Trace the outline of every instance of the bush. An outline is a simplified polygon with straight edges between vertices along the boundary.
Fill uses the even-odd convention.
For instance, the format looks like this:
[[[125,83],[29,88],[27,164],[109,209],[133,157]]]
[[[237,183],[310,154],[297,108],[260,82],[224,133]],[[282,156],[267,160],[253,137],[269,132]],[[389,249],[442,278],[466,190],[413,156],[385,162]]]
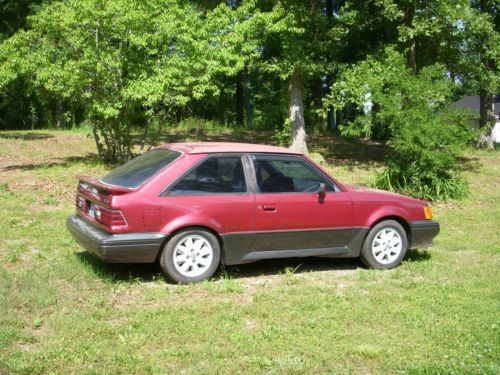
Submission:
[[[374,128],[383,131],[389,147],[385,170],[377,175],[373,185],[392,191],[397,191],[428,200],[446,200],[452,198],[461,198],[467,194],[467,183],[461,176],[458,157],[472,135],[466,123],[466,116],[463,112],[449,109],[454,82],[447,76],[445,68],[438,64],[424,68],[416,74],[407,68],[404,57],[389,47],[382,56],[372,57],[346,71],[339,82],[334,87],[334,91],[341,94],[331,96],[327,104],[339,108],[347,106],[355,106],[358,114],[354,119],[340,128],[343,134],[372,136]]]
[[[467,184],[460,174],[460,165],[458,161],[458,157],[469,137],[469,131],[464,121],[455,114],[449,113],[441,113],[427,119],[426,113],[412,113],[404,123],[400,123],[394,131],[392,138],[389,144],[390,148],[387,158],[387,168],[375,177],[374,186],[391,191],[397,191],[427,200],[447,200],[453,198],[458,199],[464,197],[467,193]]]
[[[288,119],[287,118],[281,128],[275,129],[272,139],[277,142],[279,146],[284,147],[288,147],[291,143],[292,138],[291,125]]]

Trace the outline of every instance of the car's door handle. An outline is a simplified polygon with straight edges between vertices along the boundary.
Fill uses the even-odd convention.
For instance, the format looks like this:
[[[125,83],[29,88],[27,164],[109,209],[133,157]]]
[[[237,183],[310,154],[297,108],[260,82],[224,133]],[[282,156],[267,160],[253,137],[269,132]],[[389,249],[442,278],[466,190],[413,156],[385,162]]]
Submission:
[[[276,209],[275,205],[269,204],[265,204],[261,206],[264,211],[276,211]]]

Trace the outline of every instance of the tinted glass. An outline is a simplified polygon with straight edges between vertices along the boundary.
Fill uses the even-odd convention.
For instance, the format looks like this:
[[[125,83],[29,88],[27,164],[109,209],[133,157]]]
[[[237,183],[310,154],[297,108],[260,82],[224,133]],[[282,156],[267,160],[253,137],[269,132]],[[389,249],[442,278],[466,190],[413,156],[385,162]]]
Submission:
[[[257,184],[260,192],[268,192],[272,193],[281,192],[314,192],[318,191],[320,183],[325,183],[328,191],[333,191],[332,184],[310,165],[301,159],[295,158],[285,158],[259,157],[254,159],[254,166],[256,174]]]
[[[137,187],[143,183],[162,169],[174,161],[181,153],[172,150],[158,149],[149,152],[138,157],[117,168],[101,179],[101,181],[108,184],[132,188]]]
[[[247,191],[242,162],[240,157],[210,157],[204,161],[184,177],[170,189],[170,195],[197,195],[223,193],[239,193]]]

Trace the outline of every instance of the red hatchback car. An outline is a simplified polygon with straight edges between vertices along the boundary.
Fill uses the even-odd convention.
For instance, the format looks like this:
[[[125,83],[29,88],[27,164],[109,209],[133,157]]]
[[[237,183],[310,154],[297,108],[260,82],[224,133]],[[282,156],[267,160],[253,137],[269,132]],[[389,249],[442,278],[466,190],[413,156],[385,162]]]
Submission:
[[[159,262],[166,275],[174,281],[184,283],[200,281],[213,275],[220,263],[232,265],[273,258],[318,256],[323,257],[360,257],[367,266],[382,269],[392,268],[400,264],[409,248],[429,246],[439,231],[439,224],[433,220],[429,206],[423,201],[383,191],[339,183],[305,155],[285,148],[260,145],[232,143],[179,143],[164,145],[136,158],[114,170],[102,178],[80,177],[76,199],[77,214],[67,217],[67,227],[78,243],[101,260],[109,262],[140,263]]]

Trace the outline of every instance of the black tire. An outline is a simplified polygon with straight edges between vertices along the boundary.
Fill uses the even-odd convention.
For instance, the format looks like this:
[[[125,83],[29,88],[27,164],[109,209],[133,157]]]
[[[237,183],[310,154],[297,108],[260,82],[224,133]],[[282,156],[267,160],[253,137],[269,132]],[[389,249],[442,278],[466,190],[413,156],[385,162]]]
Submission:
[[[221,251],[218,239],[211,233],[202,229],[191,229],[184,230],[174,235],[165,245],[159,260],[161,268],[166,276],[174,282],[185,284],[198,282],[206,279],[212,276],[218,268],[221,257]],[[183,255],[177,247],[177,253],[176,254],[176,246],[183,246],[183,241],[190,241],[190,239],[195,239],[195,241],[204,240],[207,242],[202,246],[207,252],[208,244],[211,248],[212,258],[201,273],[193,276],[188,275],[189,270],[183,273],[179,268],[184,266],[184,263],[177,261],[177,267],[174,263],[174,255],[179,256]],[[196,267],[198,271],[202,269],[196,261],[200,257],[186,260],[186,261],[197,265],[191,265],[192,268]],[[191,257],[193,252],[191,249],[190,255]]]
[[[408,246],[408,241],[406,232],[399,222],[392,220],[385,220],[372,227],[363,244],[360,257],[362,261],[367,267],[377,269],[390,269],[398,266],[405,257]],[[397,232],[400,238],[401,245],[401,249],[398,255],[396,257],[396,250],[391,254],[392,248],[387,248],[380,244],[380,238],[377,238],[378,250],[372,250],[376,236],[384,230],[386,230],[390,233]],[[385,258],[381,261],[375,257],[374,251],[378,257],[383,257]],[[397,237],[394,241],[397,243]],[[391,256],[395,259],[390,259]],[[384,250],[380,250],[381,247]]]

